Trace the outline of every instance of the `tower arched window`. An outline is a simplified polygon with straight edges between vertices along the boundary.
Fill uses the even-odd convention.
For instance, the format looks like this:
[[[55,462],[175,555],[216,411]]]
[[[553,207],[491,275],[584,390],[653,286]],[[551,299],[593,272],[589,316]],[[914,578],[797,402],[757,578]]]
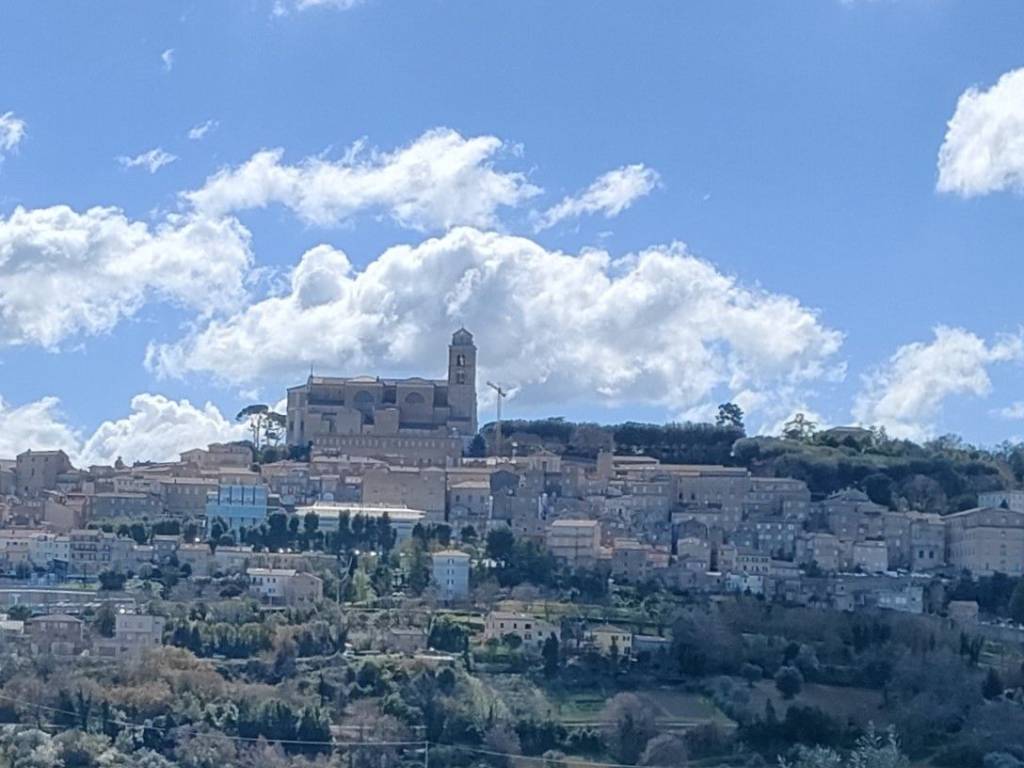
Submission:
[[[457,366],[462,367],[466,367],[466,358],[465,354],[457,353],[455,362]]]

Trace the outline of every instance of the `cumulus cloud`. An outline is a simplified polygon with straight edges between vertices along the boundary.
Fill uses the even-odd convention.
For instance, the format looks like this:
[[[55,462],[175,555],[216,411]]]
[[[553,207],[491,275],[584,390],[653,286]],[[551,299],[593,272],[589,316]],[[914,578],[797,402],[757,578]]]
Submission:
[[[282,295],[272,296],[231,317],[214,321],[177,343],[150,346],[146,365],[166,376],[206,371],[233,383],[301,376],[313,364],[324,372],[403,371],[428,374],[443,369],[444,347],[453,329],[463,323],[477,334],[483,376],[497,378],[529,402],[549,404],[573,399],[661,404],[676,412],[699,404],[721,386],[736,392],[797,385],[832,373],[842,334],[823,326],[816,313],[790,297],[745,287],[675,244],[616,259],[598,250],[577,255],[548,251],[529,239],[459,227],[440,238],[390,248],[362,270],[356,270],[344,252],[322,244],[306,253],[292,272],[290,288]]]
[[[218,121],[211,119],[192,127],[187,133],[187,137],[189,140],[196,141],[202,140],[210,131],[216,129],[219,125]]]
[[[128,463],[136,461],[174,461],[180,452],[212,443],[247,439],[246,427],[228,419],[211,403],[198,407],[185,400],[176,401],[159,394],[142,393],[132,398],[130,413],[123,418],[105,421],[90,435],[86,436],[66,423],[58,398],[48,397],[17,407],[10,407],[0,398],[0,457],[10,458],[25,450],[48,450],[63,449],[77,466],[83,467],[95,464],[112,464],[119,458]]]
[[[934,338],[929,342],[915,342],[900,347],[885,364],[864,377],[863,388],[856,397],[853,415],[863,425],[883,425],[891,436],[920,441],[935,434],[934,423],[948,397],[960,395],[985,396],[992,390],[988,367],[994,364],[1021,359],[1024,354],[1024,338],[1020,335],[1002,336],[990,343],[965,329],[940,326],[934,329]]]
[[[127,463],[135,461],[174,461],[182,451],[198,447],[203,447],[212,442],[223,442],[246,439],[247,433],[246,426],[227,419],[218,408],[208,402],[202,407],[195,406],[186,399],[177,401],[158,394],[143,393],[132,398],[130,415],[120,419],[105,421],[75,450],[76,462],[83,466],[94,464],[111,464],[119,457]]]
[[[1024,190],[1024,68],[1007,72],[988,90],[970,87],[960,96],[938,156],[938,190],[970,197],[1008,189]]]
[[[172,48],[164,50],[161,54],[161,60],[165,71],[169,72],[173,68],[175,60],[175,50]]]
[[[46,397],[34,402],[16,407],[12,406],[0,396],[0,458],[12,458],[26,450],[41,450],[72,449],[78,445],[80,438],[77,432],[65,423],[59,410],[59,399],[51,397]]]
[[[600,213],[606,218],[612,218],[631,206],[636,200],[649,194],[658,184],[659,176],[657,172],[640,164],[633,164],[610,171],[597,178],[588,188],[575,196],[568,196],[539,216],[535,225],[535,230],[539,231],[550,227],[566,219]]]
[[[515,151],[493,135],[465,138],[451,129],[439,128],[423,134],[409,145],[389,153],[367,149],[357,142],[337,161],[311,157],[294,166],[283,162],[283,149],[262,150],[238,167],[224,169],[207,179],[202,188],[184,194],[184,198],[196,209],[213,215],[276,204],[287,206],[308,223],[324,226],[342,224],[359,212],[384,212],[402,226],[420,230],[445,229],[461,224],[490,227],[497,223],[496,210],[503,206],[516,206],[541,191],[527,182],[523,173],[497,171],[493,162],[503,152]]]
[[[119,163],[126,168],[144,167],[149,173],[154,174],[163,167],[173,162],[178,158],[175,155],[168,153],[161,148],[155,148],[148,151],[132,157],[126,156],[121,156],[117,158]]]
[[[9,111],[0,115],[0,160],[2,160],[3,154],[15,150],[24,137],[26,130],[26,125],[25,121],[16,117],[13,112]]]
[[[80,213],[64,205],[41,209],[16,208],[7,218],[0,217],[0,344],[37,344],[51,349],[67,338],[79,334],[100,334],[111,330],[122,319],[134,315],[148,299],[166,300],[207,314],[212,308],[235,309],[245,294],[244,282],[251,263],[248,232],[235,219],[215,219],[193,216],[173,216],[153,229],[143,222],[131,221],[117,208],[93,208]]]

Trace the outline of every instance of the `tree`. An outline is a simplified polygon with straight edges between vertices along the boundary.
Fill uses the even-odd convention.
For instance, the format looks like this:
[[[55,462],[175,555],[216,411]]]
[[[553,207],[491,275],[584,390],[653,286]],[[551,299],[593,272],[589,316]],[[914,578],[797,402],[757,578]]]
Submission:
[[[281,439],[281,431],[287,422],[284,415],[272,411],[267,404],[251,404],[240,410],[236,417],[237,422],[247,422],[252,436],[253,447],[258,452],[264,444],[277,444]]]
[[[501,564],[506,564],[511,560],[515,545],[515,537],[511,530],[507,528],[498,528],[488,532],[486,548],[486,553],[489,558]]]
[[[1015,623],[1024,624],[1024,578],[1019,578],[1014,589],[1009,602],[1008,609],[1009,616]]]
[[[94,620],[94,626],[96,630],[101,636],[109,638],[114,636],[116,621],[116,616],[110,603],[103,603],[99,609]]]
[[[876,732],[873,726],[869,726],[867,732],[858,740],[856,745],[845,761],[839,753],[832,749],[821,747],[809,748],[801,746],[797,749],[797,762],[791,763],[780,759],[779,768],[909,768],[909,760],[901,752],[894,731],[890,729],[884,736]]]
[[[650,707],[646,706],[636,695],[629,693],[621,693],[613,697],[604,708],[602,720],[605,724],[605,736],[609,751],[617,761],[628,764],[636,764],[644,751],[648,743],[657,733],[654,719]]]
[[[744,413],[740,406],[730,402],[719,405],[715,421],[716,426],[720,427],[729,426],[735,427],[740,429],[744,429]]]
[[[126,579],[126,575],[118,571],[106,570],[99,574],[98,579],[101,590],[110,591],[118,591],[123,589]]]
[[[663,768],[667,766],[684,766],[687,761],[686,743],[679,737],[672,734],[663,734],[653,738],[649,741],[640,758],[639,765],[644,766],[658,766]]]
[[[560,665],[560,644],[556,635],[552,632],[545,641],[542,647],[543,667],[545,676],[549,678],[555,677],[558,673]]]
[[[817,429],[816,423],[810,420],[802,413],[799,412],[794,414],[792,418],[783,425],[782,436],[787,439],[804,442],[808,441],[813,436]]]
[[[430,583],[431,574],[430,559],[423,544],[417,540],[412,540],[406,582],[411,593],[416,596],[420,596]]]
[[[985,699],[992,700],[1001,696],[1004,691],[1004,684],[995,668],[990,668],[982,685],[982,694]]]
[[[782,666],[775,675],[775,681],[776,687],[782,695],[784,699],[790,700],[801,691],[804,680],[802,675],[796,667],[790,666]]]

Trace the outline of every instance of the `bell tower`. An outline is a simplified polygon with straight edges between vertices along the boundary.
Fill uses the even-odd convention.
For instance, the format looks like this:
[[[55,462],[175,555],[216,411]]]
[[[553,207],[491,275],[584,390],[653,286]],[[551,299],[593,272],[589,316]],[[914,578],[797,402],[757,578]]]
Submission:
[[[477,428],[476,365],[476,349],[472,334],[463,327],[454,333],[449,348],[448,381],[448,402],[450,409],[450,421],[463,435],[470,436],[475,435]]]

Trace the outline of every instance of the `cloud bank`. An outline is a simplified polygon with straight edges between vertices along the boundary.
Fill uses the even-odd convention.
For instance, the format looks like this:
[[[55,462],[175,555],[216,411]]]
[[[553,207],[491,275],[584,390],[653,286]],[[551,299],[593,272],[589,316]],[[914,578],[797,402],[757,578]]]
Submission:
[[[323,244],[305,253],[293,271],[287,293],[263,299],[231,317],[214,320],[179,342],[150,345],[146,364],[161,375],[180,376],[203,372],[234,384],[302,376],[314,363],[318,370],[346,373],[387,370],[429,373],[443,368],[444,349],[452,330],[463,323],[477,334],[484,377],[497,377],[526,401],[546,404],[593,398],[606,403],[654,403],[678,410],[701,403],[719,386],[734,392],[772,392],[818,379],[833,372],[842,334],[823,325],[815,312],[790,297],[745,287],[691,254],[679,243],[616,259],[599,250],[574,255],[547,250],[529,239],[460,227],[439,238],[390,248],[360,271],[343,252]]]

